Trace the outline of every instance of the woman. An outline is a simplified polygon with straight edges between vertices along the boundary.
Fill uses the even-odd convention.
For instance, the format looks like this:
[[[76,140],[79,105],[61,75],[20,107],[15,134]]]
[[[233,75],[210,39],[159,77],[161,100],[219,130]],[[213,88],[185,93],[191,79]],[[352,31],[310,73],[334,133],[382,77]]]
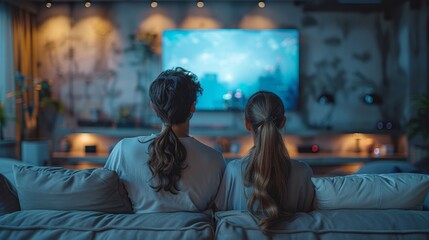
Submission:
[[[227,167],[215,203],[218,210],[248,210],[257,220],[261,228],[264,232],[283,215],[289,216],[298,211],[312,211],[312,202],[314,194],[314,188],[311,181],[312,171],[310,167],[304,163],[296,161],[290,159],[280,131],[285,126],[286,120],[283,103],[279,97],[272,92],[260,91],[251,96],[247,103],[245,110],[245,123],[247,130],[252,133],[254,145],[247,156],[242,159],[230,162]]]
[[[189,122],[195,109],[197,96],[202,93],[202,89],[195,75],[182,68],[163,71],[151,84],[149,92],[152,108],[163,124],[160,134],[123,139],[115,146],[104,167],[116,171],[126,187],[134,209],[135,213],[183,211],[202,212],[211,207],[222,177],[225,166],[223,157],[220,153],[189,136]]]

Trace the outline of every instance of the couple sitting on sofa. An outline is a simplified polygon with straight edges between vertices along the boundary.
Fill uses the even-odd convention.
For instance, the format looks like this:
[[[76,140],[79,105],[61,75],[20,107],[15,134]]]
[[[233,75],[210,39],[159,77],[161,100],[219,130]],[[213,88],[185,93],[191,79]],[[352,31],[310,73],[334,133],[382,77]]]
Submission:
[[[104,167],[117,172],[125,186],[133,206],[134,212],[139,213],[180,211],[201,212],[212,209],[223,210],[248,210],[258,223],[262,231],[266,231],[281,216],[291,215],[296,212],[311,212],[314,195],[314,187],[311,180],[312,170],[308,165],[290,159],[281,134],[280,129],[284,127],[286,120],[283,103],[278,96],[270,92],[260,91],[251,96],[245,108],[245,125],[253,136],[254,146],[245,158],[231,162],[225,170],[225,163],[221,154],[189,136],[189,122],[193,114],[198,95],[202,93],[202,89],[195,75],[181,68],[163,71],[150,86],[151,107],[164,124],[159,135],[155,135],[123,139],[116,145]]]
[[[150,89],[152,107],[165,125],[159,135],[124,139],[116,145],[104,168],[74,170],[56,167],[42,167],[29,165],[17,160],[0,158],[0,239],[223,239],[328,239],[429,239],[429,211],[421,211],[429,209],[429,175],[413,173],[381,174],[362,174],[333,177],[311,177],[311,170],[307,165],[291,160],[288,156],[279,130],[285,123],[284,111],[281,101],[276,95],[266,92],[257,93],[249,99],[245,112],[246,126],[253,136],[255,145],[244,159],[231,161],[226,168],[221,154],[188,136],[189,120],[195,109],[195,100],[201,89],[193,74],[179,68],[164,72],[155,80]],[[212,209],[218,210],[214,215]]]

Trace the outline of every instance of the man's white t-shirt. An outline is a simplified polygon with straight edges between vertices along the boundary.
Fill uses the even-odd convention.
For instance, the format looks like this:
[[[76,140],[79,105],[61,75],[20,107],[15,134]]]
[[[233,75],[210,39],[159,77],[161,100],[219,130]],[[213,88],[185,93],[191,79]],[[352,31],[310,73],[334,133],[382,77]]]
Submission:
[[[116,171],[127,189],[135,213],[164,212],[185,211],[198,212],[202,212],[210,208],[213,202],[221,182],[225,167],[225,162],[221,153],[207,146],[191,137],[179,138],[180,142],[185,146],[187,153],[187,157],[185,162],[187,166],[182,172],[178,186],[180,191],[176,194],[162,190],[157,192],[152,187],[157,180],[152,179],[152,174],[147,163],[149,159],[148,148],[156,135],[126,138],[117,143],[110,155],[105,165],[105,168]]]

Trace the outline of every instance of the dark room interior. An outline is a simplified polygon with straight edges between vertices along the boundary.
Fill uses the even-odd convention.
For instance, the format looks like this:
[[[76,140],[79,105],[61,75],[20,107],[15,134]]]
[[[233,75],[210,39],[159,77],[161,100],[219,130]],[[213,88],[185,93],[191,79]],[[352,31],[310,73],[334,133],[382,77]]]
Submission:
[[[20,192],[16,167],[11,170],[9,161],[39,168],[81,172],[91,169],[103,169],[116,144],[122,139],[157,134],[166,126],[155,111],[149,93],[151,84],[163,70],[181,67],[195,73],[204,91],[196,101],[196,112],[191,112],[189,136],[222,153],[226,166],[248,156],[254,145],[254,136],[245,125],[245,107],[251,95],[260,90],[276,93],[284,103],[285,127],[279,130],[290,159],[303,162],[312,169],[316,196],[323,216],[322,203],[329,205],[318,192],[330,192],[325,181],[374,174],[416,174],[426,180],[413,180],[406,192],[379,200],[381,211],[376,213],[364,204],[368,197],[347,195],[343,200],[338,192],[334,206],[369,211],[368,215],[340,210],[336,215],[329,210],[326,214],[333,218],[338,217],[332,228],[314,230],[317,223],[306,219],[302,229],[297,221],[283,223],[272,239],[426,239],[429,234],[429,214],[421,208],[429,209],[429,171],[429,1],[423,0],[176,0],[0,0],[0,165],[1,174],[16,181],[21,211],[27,201],[35,204],[36,195],[26,198]],[[116,239],[119,235],[127,239],[139,239],[138,230],[119,230],[109,222],[98,230],[72,231],[56,235],[48,230],[28,230],[43,223],[30,217],[21,224],[9,214],[0,217],[0,239],[7,239],[97,239]],[[186,232],[163,235],[143,231],[143,238],[224,239],[258,239],[269,236],[258,230],[253,234],[249,229],[232,233],[220,232],[239,226],[253,226],[253,219],[223,213],[214,215],[214,225],[210,225],[209,235],[190,235]],[[404,209],[383,204],[392,201],[398,203],[417,192],[426,205],[406,209],[418,209],[414,215],[394,216],[385,209]],[[152,222],[144,219],[137,224],[153,226],[171,217],[162,215]],[[385,180],[387,185],[400,189],[402,181]],[[350,187],[349,191],[361,192],[364,184],[377,184],[368,180],[357,189]],[[387,228],[378,228],[378,222],[386,222]],[[354,221],[367,222],[361,226],[354,226]],[[18,225],[27,229],[14,232]],[[360,203],[348,205],[351,198]],[[86,229],[83,223],[72,227]],[[189,226],[184,223],[170,229]],[[46,219],[60,219],[48,214]],[[380,195],[387,190],[377,188]],[[95,222],[105,220],[90,217]],[[46,222],[47,226],[61,226]]]

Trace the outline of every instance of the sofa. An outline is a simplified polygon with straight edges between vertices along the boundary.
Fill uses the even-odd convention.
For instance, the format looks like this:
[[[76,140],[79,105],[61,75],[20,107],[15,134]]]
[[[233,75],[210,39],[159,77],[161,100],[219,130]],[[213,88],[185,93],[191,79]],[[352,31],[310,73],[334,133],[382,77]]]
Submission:
[[[188,212],[181,212],[134,214],[122,186],[116,174],[105,169],[69,170],[59,168],[30,166],[12,159],[0,159],[0,227],[0,239],[188,239],[374,239],[429,239],[429,211],[423,211],[425,199],[429,190],[429,176],[418,174],[390,175],[362,175],[322,178],[312,178],[316,193],[315,210],[308,213],[296,213],[291,219],[285,219],[274,226],[267,235],[260,232],[256,221],[245,211],[229,211],[196,213]],[[381,189],[373,193],[374,197],[368,195],[376,184]],[[399,198],[398,194],[408,195]]]

